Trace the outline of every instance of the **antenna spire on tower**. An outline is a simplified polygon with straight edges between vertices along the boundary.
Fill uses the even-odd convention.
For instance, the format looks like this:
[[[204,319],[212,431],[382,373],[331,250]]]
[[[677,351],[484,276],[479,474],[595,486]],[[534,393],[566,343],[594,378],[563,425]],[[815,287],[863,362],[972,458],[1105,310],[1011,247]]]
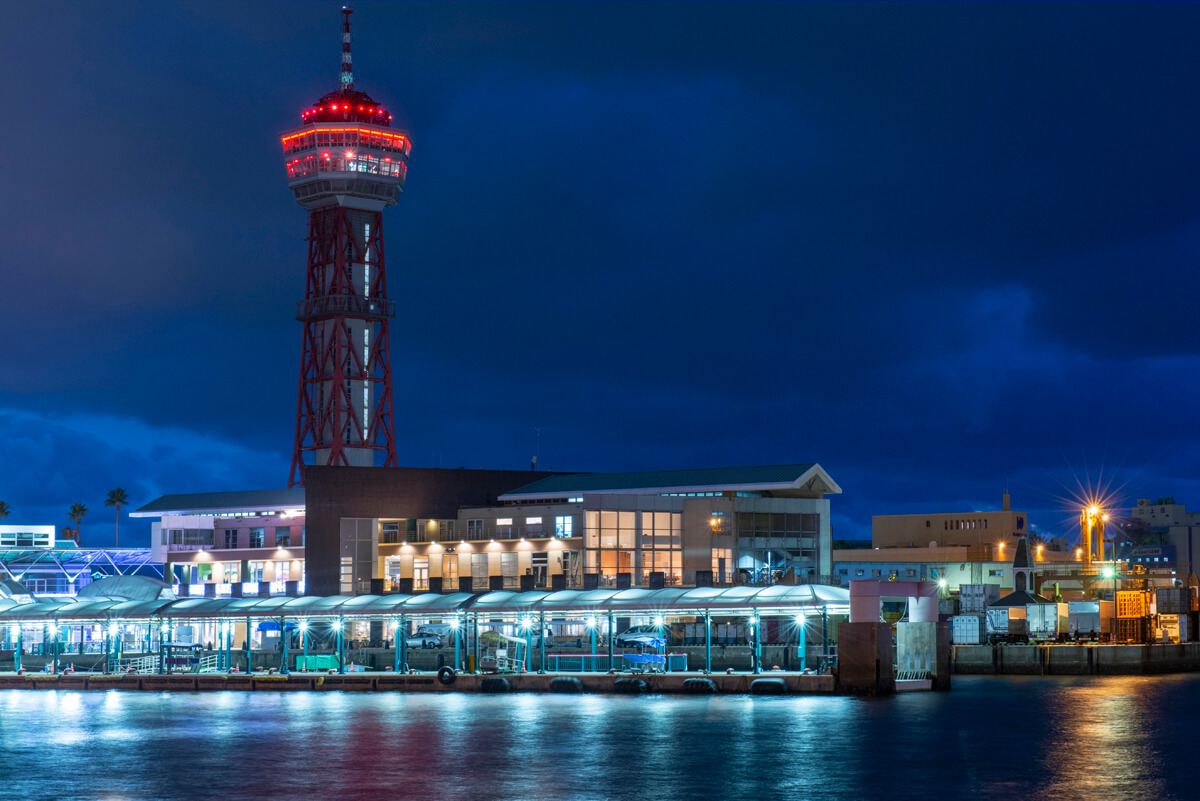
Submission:
[[[354,89],[351,49],[350,22],[350,16],[354,11],[348,7],[343,7],[341,12],[344,18],[343,27],[340,87],[344,90]]]

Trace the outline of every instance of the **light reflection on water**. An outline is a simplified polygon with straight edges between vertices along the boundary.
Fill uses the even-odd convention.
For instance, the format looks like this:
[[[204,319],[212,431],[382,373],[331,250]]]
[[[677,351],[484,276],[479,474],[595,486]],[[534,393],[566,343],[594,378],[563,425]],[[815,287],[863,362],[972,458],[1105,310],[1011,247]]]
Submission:
[[[956,678],[953,692],[912,694],[888,699],[619,696],[477,696],[461,694],[227,693],[158,694],[0,691],[0,799],[104,799],[136,801],[179,799],[376,799],[637,799],[984,799],[1184,799],[1194,797],[1189,779],[1191,713],[1200,706],[1200,676],[1095,678]]]

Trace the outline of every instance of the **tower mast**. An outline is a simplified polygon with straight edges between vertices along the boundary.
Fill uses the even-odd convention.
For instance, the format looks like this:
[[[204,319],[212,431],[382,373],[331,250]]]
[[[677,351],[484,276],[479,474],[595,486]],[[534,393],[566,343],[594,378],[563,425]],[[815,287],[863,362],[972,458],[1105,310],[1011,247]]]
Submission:
[[[342,55],[339,87],[302,112],[302,126],[281,134],[289,185],[297,202],[309,211],[305,298],[297,304],[296,319],[303,323],[294,448],[288,486],[302,486],[307,465],[373,466],[379,453],[383,466],[396,466],[389,344],[389,322],[394,319],[395,303],[387,297],[381,210],[396,203],[404,187],[411,144],[407,133],[391,129],[392,116],[366,93],[354,89],[350,37],[350,8],[343,8]]]

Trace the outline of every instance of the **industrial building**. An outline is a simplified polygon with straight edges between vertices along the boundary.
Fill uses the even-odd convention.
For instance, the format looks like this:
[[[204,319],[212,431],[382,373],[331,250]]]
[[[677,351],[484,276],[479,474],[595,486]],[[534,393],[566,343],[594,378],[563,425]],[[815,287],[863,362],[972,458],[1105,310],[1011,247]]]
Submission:
[[[841,489],[817,463],[787,465],[601,474],[560,474],[459,469],[310,467],[305,489],[162,496],[130,514],[152,520],[154,547],[166,562],[168,574],[195,594],[232,595],[235,584],[252,582],[254,592],[287,592],[287,582],[299,582],[293,591],[324,595],[427,591],[437,592],[548,588],[711,586],[829,581],[832,565],[829,496]]]

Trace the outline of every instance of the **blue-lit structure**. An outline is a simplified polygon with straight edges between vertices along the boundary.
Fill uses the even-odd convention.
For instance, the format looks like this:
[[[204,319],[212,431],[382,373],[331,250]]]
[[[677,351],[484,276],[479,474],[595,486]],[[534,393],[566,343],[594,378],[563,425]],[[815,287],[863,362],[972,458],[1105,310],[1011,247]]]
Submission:
[[[158,672],[166,672],[165,655],[182,629],[195,630],[193,642],[215,643],[220,656],[213,669],[230,669],[237,628],[246,633],[263,629],[263,623],[284,634],[295,625],[307,660],[310,634],[316,631],[336,639],[337,669],[345,671],[345,632],[348,625],[365,622],[406,633],[415,622],[449,621],[454,634],[454,669],[461,670],[471,643],[478,663],[481,626],[518,625],[527,641],[524,656],[526,670],[546,669],[546,637],[538,635],[539,660],[534,664],[531,631],[536,624],[544,634],[547,625],[575,623],[595,632],[606,622],[608,665],[614,664],[616,646],[616,618],[650,617],[660,626],[680,619],[704,620],[706,667],[711,664],[711,620],[716,616],[750,620],[758,668],[761,645],[761,621],[771,616],[801,623],[811,614],[826,622],[829,616],[849,613],[848,590],[824,585],[713,588],[508,592],[394,595],[272,597],[264,598],[177,598],[164,583],[147,581],[134,593],[109,581],[99,583],[85,597],[25,601],[0,599],[0,637],[18,648],[29,636],[47,644],[43,653],[59,654],[59,639],[67,631],[68,642],[104,642],[104,653],[118,657],[123,644],[136,643],[146,653],[158,651]],[[395,636],[395,668],[407,664],[405,636]],[[280,644],[286,670],[286,635]]]

